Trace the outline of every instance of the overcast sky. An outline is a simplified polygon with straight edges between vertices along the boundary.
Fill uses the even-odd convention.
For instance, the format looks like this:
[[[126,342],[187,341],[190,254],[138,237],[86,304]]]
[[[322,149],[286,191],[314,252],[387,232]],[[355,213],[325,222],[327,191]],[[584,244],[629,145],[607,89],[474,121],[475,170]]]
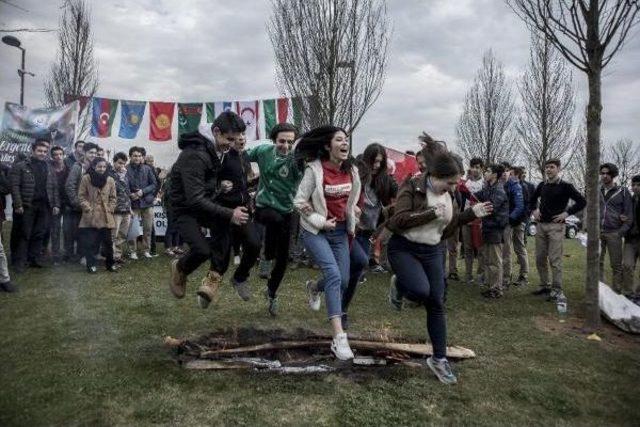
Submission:
[[[121,99],[160,100],[183,102],[274,98],[279,95],[276,85],[272,48],[265,30],[270,9],[268,0],[223,1],[219,0],[140,0],[136,1],[103,0],[91,2],[96,54],[100,69],[99,96]],[[356,153],[372,140],[382,140],[385,144],[403,149],[417,148],[416,137],[423,129],[439,139],[455,142],[455,130],[465,92],[469,87],[485,50],[491,48],[504,63],[509,77],[517,79],[527,61],[529,36],[522,23],[501,0],[396,0],[387,2],[393,26],[388,75],[382,94],[359,127],[354,137]],[[604,107],[603,136],[607,141],[626,137],[640,143],[640,38],[636,33],[609,67],[603,80]],[[43,104],[43,83],[56,53],[56,33],[12,33],[20,38],[27,51],[27,69],[35,73],[35,78],[27,77],[25,103],[32,108]],[[37,0],[1,0],[0,5],[0,28],[56,28],[60,11],[58,2]],[[19,80],[15,70],[19,62],[19,50],[2,44],[0,48],[0,101],[19,101]],[[583,73],[574,72],[580,105],[586,101],[586,83]]]

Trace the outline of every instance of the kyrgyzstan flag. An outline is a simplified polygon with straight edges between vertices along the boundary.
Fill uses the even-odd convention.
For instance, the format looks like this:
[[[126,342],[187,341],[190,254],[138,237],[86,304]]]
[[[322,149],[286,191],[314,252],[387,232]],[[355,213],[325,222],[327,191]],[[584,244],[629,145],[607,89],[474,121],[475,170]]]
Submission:
[[[115,116],[118,100],[94,97],[92,101],[92,118],[91,135],[93,136],[102,138],[111,136],[111,129]]]
[[[265,127],[265,135],[269,136],[272,128],[277,124],[288,122],[291,120],[291,104],[289,98],[281,98],[275,99],[263,100],[263,108]]]
[[[171,131],[175,103],[159,102],[150,102],[150,140],[155,141],[167,141],[172,138]]]
[[[248,101],[250,102],[239,101],[237,104],[237,113],[244,121],[246,125],[246,129],[245,134],[248,141],[260,140],[258,122],[259,118],[258,101]]]
[[[387,155],[387,159],[392,161],[395,167],[393,175],[394,178],[398,184],[402,184],[406,178],[412,176],[419,171],[418,164],[415,157],[390,148],[384,147]]]

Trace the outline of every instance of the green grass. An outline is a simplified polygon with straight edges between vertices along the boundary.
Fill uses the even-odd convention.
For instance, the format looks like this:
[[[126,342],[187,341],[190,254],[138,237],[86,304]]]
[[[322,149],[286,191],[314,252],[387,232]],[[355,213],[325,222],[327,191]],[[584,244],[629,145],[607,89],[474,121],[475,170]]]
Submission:
[[[558,324],[554,305],[528,295],[532,288],[511,290],[499,302],[484,302],[476,289],[452,282],[448,301],[449,343],[473,349],[479,357],[454,364],[461,383],[452,387],[443,386],[426,370],[399,367],[356,379],[341,375],[287,376],[271,373],[190,371],[178,367],[162,343],[163,336],[194,337],[222,327],[298,328],[329,331],[324,312],[312,313],[306,307],[302,281],[318,272],[305,269],[287,273],[281,291],[280,317],[271,320],[261,297],[263,282],[253,278],[254,298],[246,304],[240,300],[229,285],[223,286],[220,303],[206,311],[196,308],[195,289],[205,270],[197,271],[191,279],[186,299],[174,300],[167,290],[168,261],[163,256],[149,262],[137,261],[116,274],[87,275],[80,266],[33,271],[17,279],[21,293],[0,295],[0,425],[143,425],[156,424],[217,425],[422,425],[426,424],[521,425],[571,424],[576,425],[637,425],[640,415],[637,390],[640,383],[640,345],[637,339],[621,337],[610,328],[603,330],[604,342],[593,342],[570,326],[580,319]],[[423,310],[390,311],[386,301],[388,275],[371,275],[356,295],[350,313],[353,333],[387,330],[412,338],[425,338],[425,316]],[[575,241],[566,243],[565,278],[571,316],[580,316],[585,254]]]

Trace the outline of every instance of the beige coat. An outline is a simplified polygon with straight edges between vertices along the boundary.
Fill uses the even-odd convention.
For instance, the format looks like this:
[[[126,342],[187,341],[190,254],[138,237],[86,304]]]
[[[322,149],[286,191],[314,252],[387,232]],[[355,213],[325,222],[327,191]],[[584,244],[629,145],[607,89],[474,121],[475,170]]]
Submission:
[[[112,177],[108,177],[105,186],[101,189],[96,187],[91,184],[90,176],[86,173],[82,178],[80,183],[78,196],[82,210],[82,217],[78,227],[83,228],[115,228],[115,222],[113,214],[116,206],[116,191],[115,182]]]

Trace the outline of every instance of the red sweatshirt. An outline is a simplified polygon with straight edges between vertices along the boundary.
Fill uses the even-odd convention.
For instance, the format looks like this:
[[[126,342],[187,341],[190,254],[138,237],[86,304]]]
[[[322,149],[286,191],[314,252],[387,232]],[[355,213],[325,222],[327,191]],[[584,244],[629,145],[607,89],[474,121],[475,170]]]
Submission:
[[[345,172],[341,171],[339,166],[327,161],[322,161],[323,173],[323,180],[324,194],[326,202],[328,215],[327,218],[335,218],[337,222],[346,221],[346,213],[348,199],[352,188],[352,177],[350,172]]]

